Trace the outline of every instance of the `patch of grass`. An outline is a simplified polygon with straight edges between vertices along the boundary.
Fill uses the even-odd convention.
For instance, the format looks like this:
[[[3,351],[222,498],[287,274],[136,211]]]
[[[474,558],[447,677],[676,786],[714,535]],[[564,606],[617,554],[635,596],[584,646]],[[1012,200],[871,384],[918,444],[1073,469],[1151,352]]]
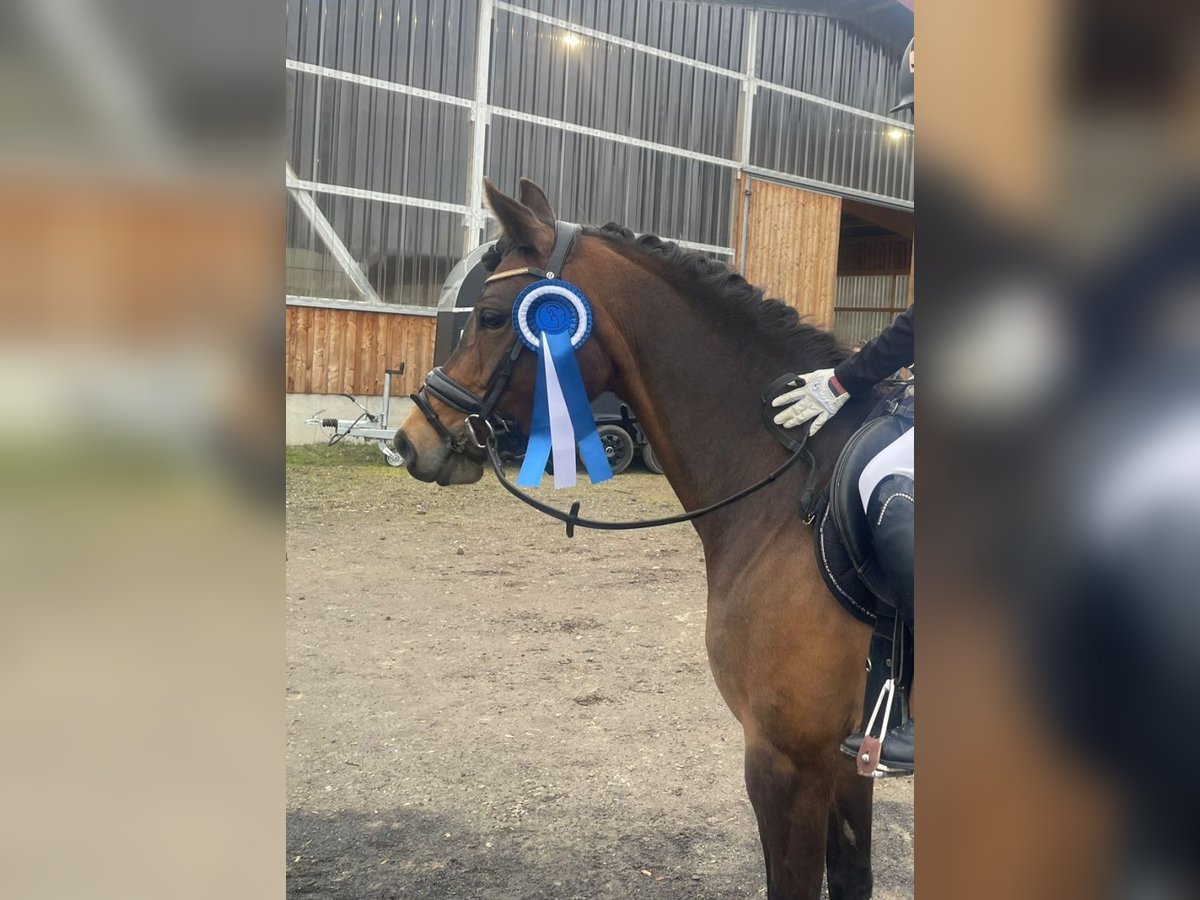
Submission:
[[[287,446],[285,456],[287,466],[329,466],[333,467],[370,465],[377,466],[386,466],[386,460],[374,441],[347,439],[332,446],[321,444]]]

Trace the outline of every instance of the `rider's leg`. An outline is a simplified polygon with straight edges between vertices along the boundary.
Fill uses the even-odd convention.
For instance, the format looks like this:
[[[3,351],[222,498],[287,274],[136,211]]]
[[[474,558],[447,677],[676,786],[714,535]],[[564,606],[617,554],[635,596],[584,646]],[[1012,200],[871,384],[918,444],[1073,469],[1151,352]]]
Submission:
[[[867,511],[876,558],[895,595],[897,612],[912,627],[914,614],[914,553],[915,485],[912,478],[904,474],[889,474],[877,483],[867,505]]]
[[[868,514],[876,557],[895,595],[897,612],[911,629],[914,617],[914,549],[915,483],[907,474],[889,474],[877,483],[868,504]],[[915,764],[914,722],[910,719],[889,731],[882,745],[880,762],[890,768],[913,769]]]
[[[910,428],[884,448],[864,467],[858,484],[861,501],[867,514],[877,561],[893,591],[899,615],[912,628],[914,613],[914,584],[915,428]],[[883,743],[881,761],[887,768],[913,770],[913,726],[910,720],[890,730]],[[861,733],[847,737],[842,746],[844,752],[857,756],[864,737]]]
[[[864,510],[869,512],[870,503],[880,482],[892,475],[904,475],[911,479],[915,479],[915,426],[906,431],[886,446],[870,460],[864,468],[859,478],[859,492]]]

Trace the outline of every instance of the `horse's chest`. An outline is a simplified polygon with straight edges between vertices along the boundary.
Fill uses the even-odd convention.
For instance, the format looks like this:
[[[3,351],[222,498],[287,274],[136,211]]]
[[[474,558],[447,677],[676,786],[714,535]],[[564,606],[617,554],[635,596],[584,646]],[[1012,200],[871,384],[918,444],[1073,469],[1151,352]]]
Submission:
[[[760,616],[756,615],[748,598],[733,594],[714,596],[710,594],[706,627],[706,644],[710,666],[716,684],[727,704],[739,719],[747,701],[756,666],[755,658],[763,649]]]
[[[841,669],[841,653],[836,661],[826,658],[830,649],[821,647],[823,643],[835,643],[822,627],[814,606],[799,602],[792,592],[757,589],[717,595],[710,591],[706,632],[706,643],[711,670],[718,689],[735,716],[744,723],[747,710],[754,709],[756,719],[772,709],[783,711],[808,705],[805,696],[809,688],[822,680],[821,673]],[[837,692],[822,689],[816,692],[825,696]]]

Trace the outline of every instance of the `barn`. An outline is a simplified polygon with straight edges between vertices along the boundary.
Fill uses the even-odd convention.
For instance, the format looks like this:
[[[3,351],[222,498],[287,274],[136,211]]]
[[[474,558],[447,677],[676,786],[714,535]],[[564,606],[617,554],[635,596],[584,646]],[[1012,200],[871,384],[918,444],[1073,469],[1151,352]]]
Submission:
[[[815,0],[797,3],[707,3],[674,0],[287,0],[286,61],[286,378],[288,443],[324,440],[323,430],[305,423],[316,412],[354,417],[346,392],[377,406],[388,377],[393,395],[411,393],[433,362],[438,292],[455,263],[496,231],[482,197],[483,176],[510,191],[524,175],[544,186],[561,219],[586,223],[616,221],[728,262],[748,278],[853,344],[874,336],[912,301],[913,124],[910,112],[892,114],[902,53],[913,32],[912,0]]]

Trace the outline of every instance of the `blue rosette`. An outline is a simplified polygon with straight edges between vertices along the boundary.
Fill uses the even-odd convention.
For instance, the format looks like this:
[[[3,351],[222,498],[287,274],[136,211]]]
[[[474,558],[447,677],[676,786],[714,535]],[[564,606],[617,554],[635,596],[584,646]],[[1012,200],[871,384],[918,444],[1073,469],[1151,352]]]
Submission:
[[[519,294],[513,306],[513,326],[520,340],[538,355],[538,361],[530,439],[516,484],[529,487],[539,486],[548,461],[553,457],[555,488],[569,487],[575,484],[575,455],[576,447],[592,482],[596,483],[612,478],[611,468],[600,442],[575,353],[590,337],[593,323],[591,307],[582,291],[568,282],[557,279],[544,279],[530,285]]]

